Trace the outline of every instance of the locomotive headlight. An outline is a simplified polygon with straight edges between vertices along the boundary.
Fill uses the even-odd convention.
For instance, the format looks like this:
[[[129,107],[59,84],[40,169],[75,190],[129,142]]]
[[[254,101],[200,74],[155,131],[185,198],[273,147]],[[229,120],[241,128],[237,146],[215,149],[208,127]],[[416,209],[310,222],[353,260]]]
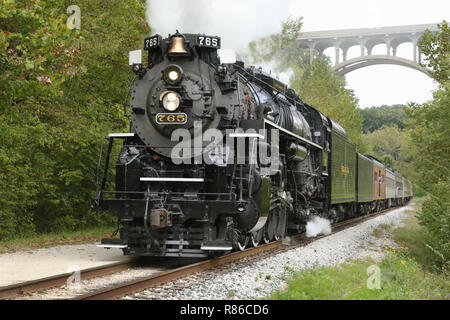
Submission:
[[[174,111],[179,108],[180,102],[180,98],[178,94],[172,91],[168,91],[170,92],[163,93],[162,98],[161,100],[164,108],[165,109],[168,111]]]
[[[182,78],[183,74],[182,68],[177,65],[169,65],[163,72],[163,78],[165,82],[171,85],[175,85],[179,84]]]
[[[168,78],[172,81],[177,81],[179,79],[180,75],[177,71],[173,70],[174,71],[170,71],[168,74]]]

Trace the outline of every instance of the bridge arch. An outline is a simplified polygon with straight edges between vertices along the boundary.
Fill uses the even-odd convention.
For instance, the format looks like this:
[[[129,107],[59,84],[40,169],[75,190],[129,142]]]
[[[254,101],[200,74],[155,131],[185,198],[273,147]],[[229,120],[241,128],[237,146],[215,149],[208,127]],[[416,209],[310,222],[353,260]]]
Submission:
[[[335,64],[333,68],[336,73],[342,75],[367,66],[381,64],[394,64],[410,68],[428,74],[427,70],[420,65],[421,57],[421,52],[417,45],[426,30],[434,32],[438,30],[437,24],[427,24],[423,25],[416,25],[389,27],[339,30],[308,32],[303,33],[299,39],[300,46],[310,48],[310,62],[312,63],[313,57],[316,52],[320,55],[327,49],[331,47],[335,47]],[[396,56],[398,47],[402,44],[407,42],[412,43],[412,60]],[[360,45],[360,56],[355,58],[347,59],[347,53],[349,48]],[[382,44],[386,46],[386,54],[372,54],[373,47]],[[342,59],[339,58],[342,51]]]
[[[414,69],[423,73],[429,75],[427,69],[412,61],[404,58],[394,56],[382,55],[372,55],[368,56],[363,56],[347,60],[333,67],[336,74],[340,75],[344,75],[350,72],[364,67],[381,64],[391,64],[398,65]]]

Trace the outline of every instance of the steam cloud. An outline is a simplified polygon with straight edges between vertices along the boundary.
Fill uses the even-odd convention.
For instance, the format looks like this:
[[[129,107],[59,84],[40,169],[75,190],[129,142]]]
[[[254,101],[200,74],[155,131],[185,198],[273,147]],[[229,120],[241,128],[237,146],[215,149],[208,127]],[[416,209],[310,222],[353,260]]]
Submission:
[[[210,35],[216,35],[222,37],[222,48],[228,48],[240,51],[245,50],[249,42],[268,35],[281,31],[281,23],[289,17],[289,10],[295,0],[280,1],[274,0],[147,0],[147,21],[152,29],[152,33],[157,33],[165,37],[169,34],[173,34],[177,29],[182,33],[204,33]]]
[[[329,220],[319,217],[316,216],[306,224],[306,236],[309,237],[314,237],[320,234],[327,235],[331,233],[331,225]]]

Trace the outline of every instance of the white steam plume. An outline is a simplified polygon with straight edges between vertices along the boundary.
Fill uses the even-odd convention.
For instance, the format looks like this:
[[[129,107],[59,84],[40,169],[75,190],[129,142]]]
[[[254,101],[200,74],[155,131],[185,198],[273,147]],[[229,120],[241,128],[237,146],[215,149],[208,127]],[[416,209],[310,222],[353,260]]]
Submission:
[[[157,33],[165,37],[169,34],[173,34],[177,29],[182,33],[204,33],[210,35],[216,35],[222,37],[222,48],[228,48],[240,51],[245,50],[250,41],[281,31],[281,23],[289,17],[290,9],[295,0],[280,1],[276,0],[147,0],[147,21],[152,29],[153,34]]]
[[[306,224],[306,236],[309,237],[314,237],[320,234],[327,235],[331,233],[331,225],[329,220],[316,216]]]

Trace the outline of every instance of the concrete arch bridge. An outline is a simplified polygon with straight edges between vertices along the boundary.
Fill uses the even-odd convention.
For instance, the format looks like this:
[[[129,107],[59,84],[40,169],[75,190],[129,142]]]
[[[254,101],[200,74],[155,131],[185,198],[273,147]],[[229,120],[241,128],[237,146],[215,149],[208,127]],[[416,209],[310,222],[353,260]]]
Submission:
[[[427,29],[433,32],[438,31],[438,24],[421,24],[419,25],[413,25],[371,28],[351,29],[309,32],[303,32],[298,40],[301,47],[310,49],[310,63],[312,63],[313,57],[317,55],[322,55],[325,50],[331,47],[335,47],[335,64],[332,69],[339,75],[344,75],[352,71],[368,66],[380,64],[393,64],[411,68],[429,75],[427,71],[424,67],[420,65],[421,58],[421,54],[418,43]],[[397,49],[400,44],[409,42],[413,44],[412,60],[397,56]],[[347,51],[354,46],[359,46],[361,55],[347,60]],[[373,47],[383,43],[386,47],[386,54],[372,54]]]

